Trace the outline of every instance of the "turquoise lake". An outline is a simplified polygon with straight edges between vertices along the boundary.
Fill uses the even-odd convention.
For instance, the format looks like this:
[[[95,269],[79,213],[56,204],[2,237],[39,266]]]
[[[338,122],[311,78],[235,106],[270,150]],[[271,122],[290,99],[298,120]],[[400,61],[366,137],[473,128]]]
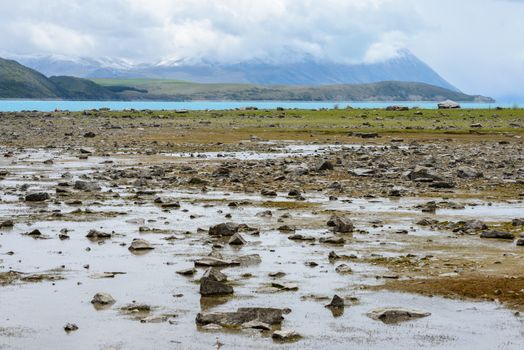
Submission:
[[[391,105],[400,105],[410,107],[417,107],[427,109],[433,109],[437,108],[437,102],[335,102],[283,101],[199,101],[177,102],[168,101],[164,102],[160,101],[72,101],[50,100],[39,101],[35,100],[0,100],[0,111],[6,112],[23,111],[53,111],[56,109],[74,111],[79,111],[91,109],[108,108],[115,110],[133,109],[140,110],[144,109],[157,110],[177,110],[181,109],[194,110],[222,110],[240,108],[252,106],[262,109],[274,109],[281,107],[288,109],[315,109],[326,108],[330,109],[335,107],[344,108],[348,106],[355,108],[384,108]],[[514,107],[516,104],[492,103],[461,103],[462,108],[481,109],[486,109],[498,107]]]

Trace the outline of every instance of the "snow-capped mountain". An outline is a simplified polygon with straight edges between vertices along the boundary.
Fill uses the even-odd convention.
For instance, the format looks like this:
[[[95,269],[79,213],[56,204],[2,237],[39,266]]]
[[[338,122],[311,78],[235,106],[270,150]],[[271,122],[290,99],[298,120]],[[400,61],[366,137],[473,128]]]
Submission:
[[[50,56],[7,56],[48,76],[57,75],[67,75],[91,78],[143,78],[174,79],[205,83],[242,83],[296,85],[311,85],[369,83],[383,81],[401,81],[422,82],[450,89],[457,90],[426,64],[407,50],[401,50],[397,56],[383,62],[351,64],[340,63],[303,56],[298,60],[281,63],[273,61],[251,60],[229,64],[204,60],[168,58],[154,63],[137,63],[122,59],[104,58],[74,58],[54,55]]]

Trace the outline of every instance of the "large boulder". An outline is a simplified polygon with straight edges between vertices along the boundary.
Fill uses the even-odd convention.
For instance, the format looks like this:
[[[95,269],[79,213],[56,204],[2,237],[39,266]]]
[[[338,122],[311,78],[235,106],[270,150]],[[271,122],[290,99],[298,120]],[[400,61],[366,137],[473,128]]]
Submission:
[[[447,100],[437,104],[439,110],[440,109],[459,109],[462,107],[458,103],[451,100]]]

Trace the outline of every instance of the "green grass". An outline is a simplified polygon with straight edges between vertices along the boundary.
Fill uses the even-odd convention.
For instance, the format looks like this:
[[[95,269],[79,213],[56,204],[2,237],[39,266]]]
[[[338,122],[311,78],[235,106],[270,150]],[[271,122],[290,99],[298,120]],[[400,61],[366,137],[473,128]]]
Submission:
[[[389,111],[382,109],[340,109],[338,110],[287,110],[283,111],[269,110],[244,111],[240,110],[228,111],[190,111],[186,114],[179,114],[174,111],[154,111],[146,113],[139,111],[117,111],[103,112],[103,115],[116,118],[124,116],[132,116],[167,120],[205,130],[218,130],[247,129],[252,130],[263,129],[275,132],[285,132],[290,131],[302,133],[317,132],[328,134],[336,134],[352,132],[405,133],[447,133],[451,134],[478,133],[501,133],[505,132],[520,133],[524,131],[524,109],[484,110],[427,110]],[[482,128],[474,128],[470,126],[477,123],[482,124]],[[423,115],[414,114],[418,111]]]

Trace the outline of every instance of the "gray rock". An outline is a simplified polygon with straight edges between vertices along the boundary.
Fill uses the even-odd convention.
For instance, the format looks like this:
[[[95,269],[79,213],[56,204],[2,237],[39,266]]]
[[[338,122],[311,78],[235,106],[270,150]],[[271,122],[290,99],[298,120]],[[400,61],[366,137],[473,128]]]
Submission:
[[[154,249],[149,242],[143,239],[133,239],[133,240],[128,249],[131,251],[147,250],[151,250]]]
[[[233,261],[222,259],[211,257],[205,257],[195,261],[195,266],[214,267],[220,267],[240,265],[240,262]]]
[[[323,162],[317,166],[317,170],[320,171],[333,170],[334,168],[334,166],[332,162],[328,161],[325,161]]]
[[[77,180],[74,185],[74,189],[78,190],[87,191],[91,192],[100,191],[101,189],[100,185],[95,182],[92,182]]]
[[[212,267],[207,269],[202,277],[203,278],[211,278],[211,279],[219,282],[223,282],[227,281],[227,276],[223,273],[217,268],[214,268]]]
[[[457,169],[457,176],[460,178],[467,179],[471,179],[480,178],[484,175],[480,172],[475,170],[475,169],[467,167],[461,167]]]
[[[41,202],[50,199],[50,195],[48,193],[44,192],[39,192],[35,193],[32,193],[25,196],[25,201],[32,202]]]
[[[188,276],[194,275],[196,273],[196,269],[194,268],[187,268],[189,269],[185,269],[177,271],[176,272],[176,273],[181,275]]]
[[[482,238],[505,239],[512,240],[516,237],[510,232],[493,230],[489,230],[481,233],[480,236]]]
[[[331,244],[345,244],[345,240],[343,237],[337,236],[329,236],[327,237],[323,237],[318,240],[322,243]]]
[[[334,233],[349,233],[353,231],[354,230],[354,226],[352,222],[349,218],[341,217],[340,217],[336,215],[332,215],[330,219],[328,220],[327,225],[333,228]]]
[[[102,240],[111,238],[112,235],[110,233],[102,232],[97,230],[91,229],[86,236],[88,238],[92,240]]]
[[[278,330],[272,333],[272,339],[277,340],[275,341],[289,342],[298,341],[301,337],[301,335],[295,331],[291,330]]]
[[[196,323],[200,325],[215,324],[225,327],[240,327],[244,324],[253,321],[257,321],[272,325],[280,325],[284,319],[283,315],[287,310],[275,308],[247,307],[245,308],[240,308],[235,312],[222,312],[210,313],[202,312],[197,314]]]
[[[210,227],[208,233],[212,236],[231,236],[238,232],[239,228],[239,225],[231,222],[226,222],[228,223],[223,223]]]
[[[91,301],[92,304],[109,305],[115,303],[116,301],[110,294],[106,293],[96,293]]]
[[[202,277],[200,281],[200,294],[203,296],[212,296],[232,294],[234,291],[232,287],[228,285],[223,282],[219,282],[212,277]]]
[[[247,243],[245,239],[238,233],[235,233],[230,239],[228,243],[228,244],[233,245],[243,245]]]
[[[64,327],[64,329],[67,333],[78,330],[80,328],[75,324],[71,323],[67,323]]]
[[[392,324],[407,321],[414,319],[426,317],[431,315],[431,313],[427,312],[401,308],[379,308],[368,312],[367,316],[375,320],[379,320],[387,324]]]
[[[332,308],[342,308],[345,306],[344,301],[344,299],[335,294],[332,299],[331,302],[325,307]]]

